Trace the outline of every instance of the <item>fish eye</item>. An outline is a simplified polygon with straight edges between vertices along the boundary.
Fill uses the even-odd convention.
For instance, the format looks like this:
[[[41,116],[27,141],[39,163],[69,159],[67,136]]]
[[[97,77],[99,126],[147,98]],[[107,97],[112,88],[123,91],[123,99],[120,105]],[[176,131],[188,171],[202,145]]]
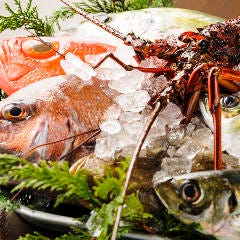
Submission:
[[[204,40],[200,40],[198,44],[201,49],[202,50],[206,50],[208,48],[209,44],[209,42],[208,41],[203,39]]]
[[[29,107],[21,103],[20,104],[16,103],[12,103],[14,104],[8,104],[3,107],[1,112],[2,116],[5,120],[8,120],[13,122],[20,121],[26,119],[30,112]]]
[[[22,42],[22,47],[23,51],[27,57],[28,56],[34,58],[42,59],[50,57],[56,54],[56,50],[57,52],[59,48],[59,43],[56,41],[50,41],[44,38],[42,40],[31,38],[30,39],[28,38]]]
[[[190,203],[194,203],[195,202],[200,198],[201,194],[201,190],[198,183],[194,180],[188,180],[187,182],[183,183],[180,189],[180,194],[183,200]]]
[[[231,108],[235,107],[239,104],[240,100],[239,97],[231,95],[226,95],[228,96],[222,96],[220,102],[223,108]]]
[[[32,48],[35,52],[43,53],[49,51],[53,48],[53,43],[49,42],[44,42],[46,43],[41,43],[33,45]]]
[[[112,17],[108,16],[104,18],[106,19],[103,20],[104,23],[108,23],[112,21]]]

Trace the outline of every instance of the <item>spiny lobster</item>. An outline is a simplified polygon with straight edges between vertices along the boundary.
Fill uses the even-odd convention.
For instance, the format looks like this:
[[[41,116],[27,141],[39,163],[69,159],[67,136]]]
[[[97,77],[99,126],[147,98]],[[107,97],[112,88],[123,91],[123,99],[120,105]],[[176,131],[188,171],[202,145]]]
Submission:
[[[111,53],[104,57],[95,67],[101,65],[107,58],[111,58],[121,65],[125,70],[130,71],[137,68],[140,71],[154,73],[158,75],[164,74],[168,79],[168,86],[161,92],[157,94],[151,102],[152,104],[158,101],[161,105],[162,110],[173,96],[181,96],[183,103],[183,114],[185,115],[184,124],[190,121],[197,104],[201,91],[208,91],[208,99],[209,109],[212,113],[214,124],[214,169],[223,169],[221,151],[221,115],[219,86],[224,87],[227,91],[236,92],[240,90],[240,86],[238,83],[240,80],[240,72],[232,69],[240,63],[240,17],[220,23],[212,24],[205,28],[198,29],[198,32],[185,32],[180,35],[179,40],[183,43],[179,46],[177,45],[171,46],[166,39],[160,39],[153,42],[136,37],[133,32],[125,35],[105,24],[99,21],[90,15],[63,0],[61,1],[76,11],[81,15],[98,26],[122,40],[127,45],[132,46],[136,54],[136,58],[140,61],[150,57],[155,57],[168,61],[163,67],[150,68],[127,65]],[[180,74],[182,77],[175,77]]]
[[[125,35],[101,22],[83,11],[78,9],[64,0],[60,0],[65,4],[93,23],[120,39],[127,45],[132,46],[136,54],[136,58],[139,62],[150,57],[154,57],[165,60],[167,63],[163,66],[154,68],[138,67],[127,65],[111,53],[98,63],[95,67],[101,65],[106,59],[110,57],[128,71],[135,69],[144,72],[149,72],[158,75],[165,75],[168,79],[168,85],[151,100],[151,104],[156,105],[152,115],[144,132],[140,138],[130,164],[122,194],[124,199],[134,163],[137,158],[142,145],[154,119],[157,115],[175,96],[179,96],[182,100],[182,110],[185,117],[183,123],[189,123],[196,108],[201,92],[206,91],[208,94],[208,105],[213,118],[214,132],[214,169],[220,169],[224,168],[222,161],[221,134],[221,123],[220,86],[226,90],[232,92],[236,92],[240,90],[240,72],[234,69],[240,62],[240,17],[220,23],[212,24],[205,28],[197,29],[199,32],[185,32],[180,35],[179,40],[183,43],[180,45],[170,45],[166,39],[160,39],[153,42],[141,39],[132,33]],[[123,205],[120,205],[118,211],[112,236],[112,240],[116,238],[118,226]],[[224,104],[231,104],[231,100],[228,101]]]

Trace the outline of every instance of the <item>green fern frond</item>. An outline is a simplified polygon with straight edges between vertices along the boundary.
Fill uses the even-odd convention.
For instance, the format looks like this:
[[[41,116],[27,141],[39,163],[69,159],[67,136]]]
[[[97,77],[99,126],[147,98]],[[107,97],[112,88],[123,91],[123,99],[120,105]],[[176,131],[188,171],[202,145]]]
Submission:
[[[37,6],[32,6],[32,0],[29,0],[25,9],[22,8],[21,1],[19,0],[14,0],[14,3],[18,9],[15,11],[11,8],[9,4],[5,3],[5,8],[8,12],[10,16],[0,16],[0,32],[1,32],[7,29],[14,30],[18,29],[19,28],[24,28],[28,30],[32,30],[36,35],[41,36],[52,36],[54,32],[54,30],[52,26],[49,22],[47,16],[43,19],[39,17],[38,12]]]
[[[54,26],[57,26],[60,30],[60,22],[70,18],[77,14],[77,13],[68,7],[64,7],[54,12],[50,18],[40,18],[38,12],[37,6],[32,6],[32,0],[28,0],[27,4],[24,10],[21,4],[21,0],[14,0],[14,4],[16,5],[17,9],[15,12],[8,3],[5,3],[5,8],[8,12],[10,16],[0,16],[0,33],[6,29],[15,30],[19,28],[24,28],[28,30],[32,30],[35,35],[42,36],[52,36],[54,33]],[[74,3],[73,4],[77,7],[87,12],[93,13],[97,13],[101,12],[110,13],[132,10],[140,9],[150,7],[168,7],[174,5],[172,0],[111,0],[90,0],[84,1],[82,0]]]
[[[2,185],[8,182],[13,181],[17,181],[21,182],[12,190],[16,191],[23,188],[32,188],[38,190],[43,190],[48,189],[52,191],[56,191],[59,193],[56,200],[56,206],[66,200],[76,199],[80,198],[86,200],[91,200],[91,193],[88,186],[88,174],[85,170],[79,171],[76,175],[72,176],[69,174],[69,170],[68,163],[51,163],[49,167],[45,161],[41,161],[39,165],[32,164],[22,159],[15,157],[11,155],[4,154],[0,156],[0,184]]]
[[[91,240],[91,232],[98,230],[100,233],[96,239],[101,240],[107,240],[110,238],[118,207],[123,201],[121,194],[122,187],[126,176],[126,170],[129,164],[129,160],[124,161],[110,172],[110,168],[106,170],[106,176],[93,178],[90,186],[88,179],[89,173],[83,170],[73,176],[69,174],[69,168],[67,163],[52,163],[49,165],[43,161],[39,165],[35,165],[12,155],[2,154],[0,157],[0,185],[3,185],[14,180],[19,182],[15,190],[28,187],[32,189],[46,189],[58,192],[55,206],[64,201],[71,199],[84,199],[90,202],[90,207],[94,210],[94,214],[91,215],[88,221],[90,232],[82,229],[76,229],[54,240],[71,240],[76,239]],[[139,229],[139,225],[144,224],[150,220],[153,225],[158,226],[158,231],[162,234],[176,236],[182,235],[189,237],[181,239],[192,239],[193,229],[197,227],[196,225],[186,226],[178,221],[166,211],[160,212],[158,214],[160,218],[157,219],[148,213],[145,213],[142,205],[138,197],[138,193],[133,193],[130,195],[128,194],[124,200],[124,206],[122,214],[122,219],[128,222],[128,226],[120,227],[119,232],[119,236],[122,234],[134,229]],[[33,235],[29,234],[19,240],[50,240],[37,232]]]
[[[41,234],[37,232],[32,233],[34,234],[26,234],[25,236],[17,238],[19,239],[17,240],[50,240],[50,238],[46,237]]]

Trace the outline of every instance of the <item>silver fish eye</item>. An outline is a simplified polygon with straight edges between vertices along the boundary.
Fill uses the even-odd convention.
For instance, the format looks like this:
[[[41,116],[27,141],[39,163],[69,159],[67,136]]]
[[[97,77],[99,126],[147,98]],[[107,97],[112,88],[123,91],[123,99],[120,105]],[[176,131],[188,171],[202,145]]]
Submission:
[[[225,95],[227,96],[222,96],[220,102],[223,108],[232,108],[237,106],[238,105],[240,101],[239,97],[232,95]]]
[[[193,203],[197,201],[201,196],[201,189],[197,181],[193,180],[188,180],[182,184],[179,191],[181,198],[185,201],[189,203]]]

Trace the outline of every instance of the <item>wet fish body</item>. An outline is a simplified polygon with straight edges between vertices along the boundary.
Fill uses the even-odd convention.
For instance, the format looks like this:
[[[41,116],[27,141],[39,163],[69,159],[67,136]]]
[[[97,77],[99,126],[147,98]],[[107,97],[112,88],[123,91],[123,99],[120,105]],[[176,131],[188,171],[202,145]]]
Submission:
[[[104,113],[113,102],[113,96],[110,90],[107,88],[105,83],[95,78],[91,83],[84,81],[73,75],[62,75],[45,79],[29,85],[19,90],[7,98],[0,102],[0,152],[4,153],[7,152],[22,156],[34,147],[59,140],[82,133],[98,129]],[[48,145],[41,147],[35,151],[36,156],[34,156],[35,160],[40,158],[48,160],[57,160],[61,156],[71,150],[87,137],[85,135],[81,136],[57,143]]]
[[[29,84],[45,78],[65,74],[65,73],[60,64],[60,62],[66,54],[70,52],[80,58],[84,61],[86,55],[94,55],[104,53],[110,51],[110,52],[115,50],[114,46],[99,42],[89,41],[83,41],[64,36],[66,37],[41,37],[41,40],[36,37],[21,37],[3,40],[0,44],[0,88],[8,95]]]
[[[83,60],[86,55],[94,55],[109,52],[113,52],[116,48],[115,46],[123,45],[122,41],[100,29],[91,23],[84,21],[80,24],[78,22],[73,25],[76,26],[75,31],[67,30],[58,33],[58,37],[41,37],[42,41],[37,38],[27,37],[21,37],[3,40],[0,44],[0,88],[8,95],[21,88],[31,83],[45,78],[65,74],[59,63],[69,51]],[[181,33],[187,30],[193,30],[197,27],[202,27],[211,23],[223,20],[214,16],[194,11],[172,8],[154,8],[152,9],[146,9],[135,11],[104,15],[100,17],[104,22],[107,21],[109,25],[119,30],[123,33],[128,33],[133,31],[137,36],[152,40],[164,38],[170,35],[178,36]],[[43,43],[44,41],[60,53],[60,55]]]
[[[210,171],[198,172],[171,177],[158,178],[158,174],[155,174],[153,182],[154,182],[154,187],[157,194],[167,209],[169,209],[178,219],[187,224],[194,223],[199,223],[200,225],[199,231],[202,231],[206,234],[210,234],[222,240],[238,240],[240,235],[240,207],[239,203],[240,199],[240,170],[223,170],[221,171]]]

